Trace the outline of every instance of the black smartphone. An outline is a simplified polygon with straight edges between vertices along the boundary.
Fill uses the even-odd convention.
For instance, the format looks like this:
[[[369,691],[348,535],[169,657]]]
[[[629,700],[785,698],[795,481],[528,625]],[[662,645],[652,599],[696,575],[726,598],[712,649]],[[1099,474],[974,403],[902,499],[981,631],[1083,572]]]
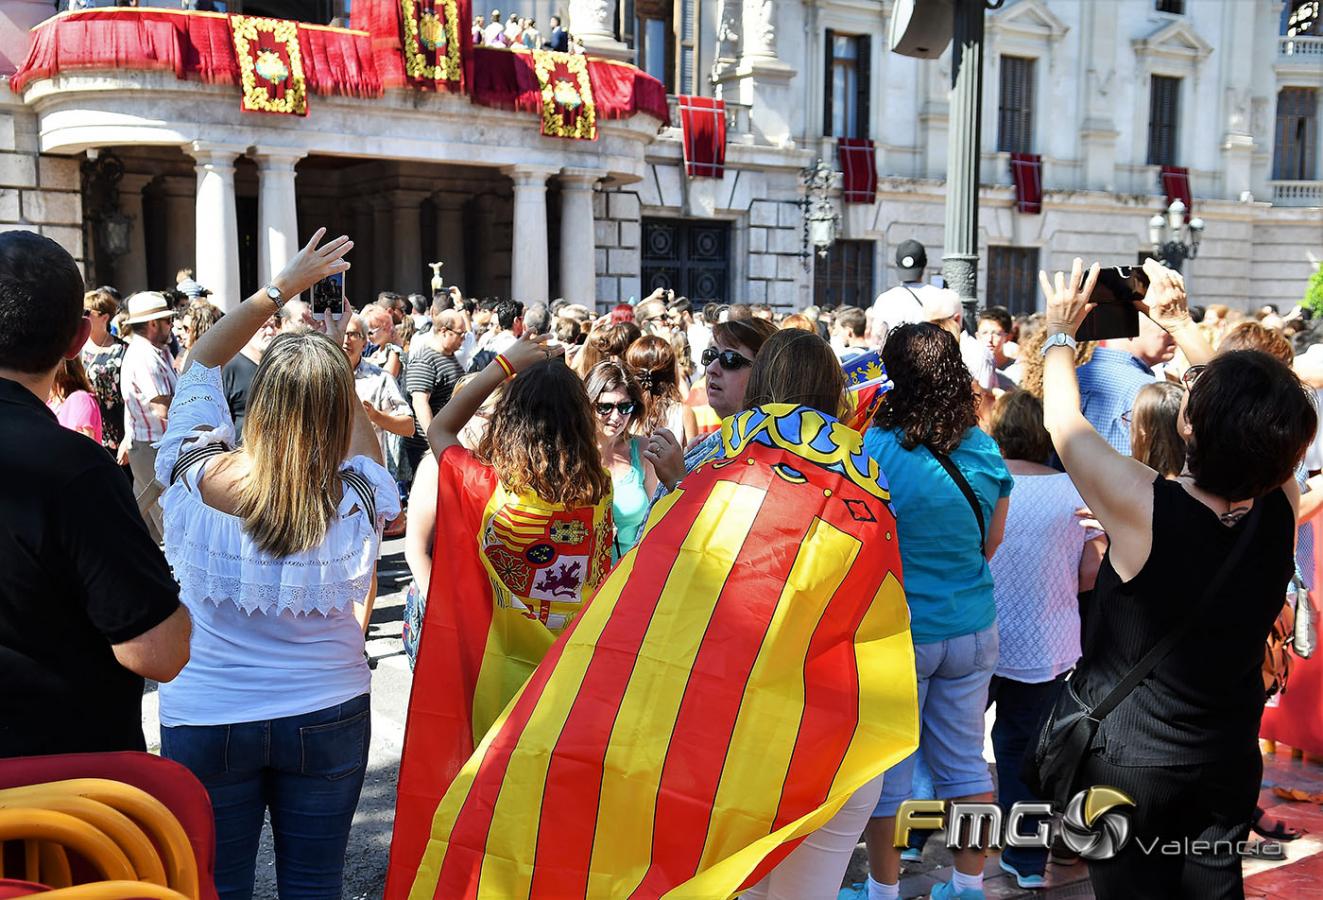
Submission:
[[[345,295],[345,272],[338,272],[330,275],[317,282],[312,289],[312,311],[314,315],[319,315],[328,310],[336,313],[340,312]]]
[[[1139,319],[1140,313],[1133,301],[1144,299],[1150,281],[1142,268],[1126,266],[1102,267],[1090,299],[1098,305],[1086,317],[1076,334],[1076,339],[1081,342],[1136,337],[1140,330]]]

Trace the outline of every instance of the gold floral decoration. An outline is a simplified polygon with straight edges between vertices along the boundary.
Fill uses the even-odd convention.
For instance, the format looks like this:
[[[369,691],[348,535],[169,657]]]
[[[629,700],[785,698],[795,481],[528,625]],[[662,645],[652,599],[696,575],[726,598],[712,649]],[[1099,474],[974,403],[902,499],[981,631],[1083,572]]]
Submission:
[[[236,56],[239,64],[244,110],[306,116],[308,110],[307,86],[302,63],[297,23],[293,21],[237,15],[231,15],[230,22]],[[262,34],[269,34],[280,44],[279,48],[259,48],[259,42]],[[278,52],[283,47],[285,58]]]
[[[536,49],[533,53],[534,70],[541,90],[542,104],[542,135],[591,140],[596,140],[596,108],[586,58],[581,55],[568,54]]]
[[[412,80],[457,83],[461,80],[461,46],[458,31],[459,12],[457,0],[436,0],[435,7],[419,14],[419,0],[400,0],[403,26],[403,52],[406,74]],[[433,54],[433,62],[429,64],[428,55]]]

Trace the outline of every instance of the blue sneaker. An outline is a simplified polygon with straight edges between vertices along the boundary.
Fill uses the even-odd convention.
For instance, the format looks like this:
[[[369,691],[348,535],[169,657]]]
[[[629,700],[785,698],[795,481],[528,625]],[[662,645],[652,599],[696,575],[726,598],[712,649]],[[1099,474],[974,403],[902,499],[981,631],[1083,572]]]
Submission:
[[[930,892],[930,900],[986,900],[986,895],[982,889],[966,889],[957,893],[950,882],[942,882],[935,885]]]
[[[922,861],[923,850],[910,847],[903,850],[900,857],[902,862],[907,862],[912,863]]]
[[[1042,889],[1046,886],[1045,877],[1041,874],[1023,874],[1015,867],[1002,857],[999,861],[1001,869],[1014,876],[1019,887],[1028,890]]]
[[[854,883],[849,887],[840,889],[838,895],[838,900],[868,900],[868,891],[865,883]]]

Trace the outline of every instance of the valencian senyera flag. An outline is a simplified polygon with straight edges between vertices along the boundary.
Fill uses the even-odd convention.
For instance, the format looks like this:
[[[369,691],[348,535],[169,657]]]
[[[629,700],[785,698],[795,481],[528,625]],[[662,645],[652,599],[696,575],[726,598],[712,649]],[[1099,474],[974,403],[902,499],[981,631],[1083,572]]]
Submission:
[[[879,350],[861,354],[844,363],[843,368],[848,389],[849,410],[845,418],[846,424],[862,433],[869,425],[884,395],[892,389],[894,385],[887,373]]]
[[[491,469],[462,447],[451,447],[440,457],[432,576],[416,662],[401,767],[386,898],[406,896],[430,831],[432,817],[447,787],[515,693],[524,685],[556,639],[604,581],[610,568],[613,530],[609,492],[596,506],[573,509],[545,502],[533,494],[508,492]]]
[[[916,748],[918,733],[915,669],[894,519],[877,465],[863,452],[861,434],[812,409],[771,404],[742,413],[724,422],[720,455],[692,472],[654,508],[639,546],[627,554],[482,740],[437,807],[409,898],[552,900],[587,898],[726,898],[757,882],[808,834],[831,819],[850,795]],[[414,693],[446,688],[415,679]]]

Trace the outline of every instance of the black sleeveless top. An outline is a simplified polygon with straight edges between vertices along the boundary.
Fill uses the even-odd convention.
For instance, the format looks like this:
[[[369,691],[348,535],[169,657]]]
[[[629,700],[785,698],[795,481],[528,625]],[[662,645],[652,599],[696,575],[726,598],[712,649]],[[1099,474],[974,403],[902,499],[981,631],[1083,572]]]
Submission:
[[[1106,761],[1119,765],[1186,765],[1235,758],[1254,751],[1265,697],[1261,676],[1265,639],[1284,602],[1285,590],[1294,571],[1294,516],[1283,490],[1277,489],[1259,500],[1259,523],[1241,560],[1214,598],[1200,599],[1247,524],[1248,516],[1230,528],[1179,484],[1159,477],[1154,481],[1153,542],[1150,556],[1140,573],[1128,583],[1121,581],[1107,554],[1099,572],[1081,660],[1072,681],[1083,702],[1095,705],[1167,632],[1188,616],[1196,617],[1193,626],[1145,680],[1102,722],[1093,746]]]

